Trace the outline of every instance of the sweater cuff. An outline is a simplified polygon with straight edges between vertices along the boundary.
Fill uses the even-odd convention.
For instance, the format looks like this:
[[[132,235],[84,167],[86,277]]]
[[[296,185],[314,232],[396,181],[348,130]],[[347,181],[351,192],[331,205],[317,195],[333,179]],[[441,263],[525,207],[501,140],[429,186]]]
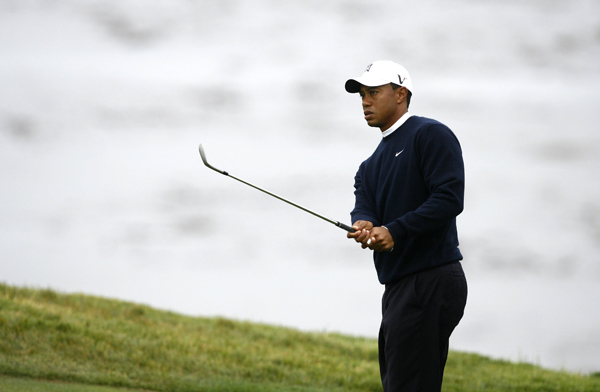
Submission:
[[[406,236],[406,231],[398,222],[394,221],[385,225],[385,228],[387,228],[391,235],[395,243],[397,240]]]

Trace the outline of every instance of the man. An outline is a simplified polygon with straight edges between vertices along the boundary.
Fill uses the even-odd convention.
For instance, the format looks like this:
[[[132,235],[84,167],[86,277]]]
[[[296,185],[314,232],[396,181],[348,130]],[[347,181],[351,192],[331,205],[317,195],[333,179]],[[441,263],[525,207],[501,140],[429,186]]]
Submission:
[[[375,266],[380,283],[386,285],[382,300],[382,319],[379,335],[379,358],[381,378],[385,392],[408,391],[440,391],[449,347],[449,337],[463,315],[467,294],[466,280],[460,262],[462,256],[458,246],[456,216],[462,212],[464,191],[464,169],[461,150],[458,140],[448,127],[434,120],[409,114],[408,109],[413,91],[412,81],[406,69],[400,65],[389,61],[378,61],[369,65],[361,77],[346,81],[345,88],[348,92],[360,94],[365,119],[369,126],[381,128],[383,138],[373,154],[361,164],[355,178],[355,207],[351,214],[354,232],[347,235],[365,248],[373,250]]]

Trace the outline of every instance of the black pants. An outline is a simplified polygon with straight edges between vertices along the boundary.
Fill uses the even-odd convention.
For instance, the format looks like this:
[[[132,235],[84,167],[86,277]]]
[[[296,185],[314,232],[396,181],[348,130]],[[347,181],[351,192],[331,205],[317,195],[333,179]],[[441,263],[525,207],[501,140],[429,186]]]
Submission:
[[[450,264],[418,272],[403,278],[394,284],[386,285],[382,301],[383,316],[379,336],[379,361],[384,392],[412,391],[432,392],[441,390],[444,368],[447,360],[450,335],[459,322],[463,315],[467,297],[467,283],[461,264],[456,262]]]

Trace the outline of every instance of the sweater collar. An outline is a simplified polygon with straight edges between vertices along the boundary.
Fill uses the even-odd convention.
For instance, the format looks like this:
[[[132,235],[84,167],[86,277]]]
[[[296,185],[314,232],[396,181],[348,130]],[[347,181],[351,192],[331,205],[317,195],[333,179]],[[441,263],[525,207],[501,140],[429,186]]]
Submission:
[[[390,135],[402,125],[406,122],[406,120],[412,116],[410,113],[406,112],[396,123],[386,130],[387,131],[382,132],[382,137],[384,138]]]

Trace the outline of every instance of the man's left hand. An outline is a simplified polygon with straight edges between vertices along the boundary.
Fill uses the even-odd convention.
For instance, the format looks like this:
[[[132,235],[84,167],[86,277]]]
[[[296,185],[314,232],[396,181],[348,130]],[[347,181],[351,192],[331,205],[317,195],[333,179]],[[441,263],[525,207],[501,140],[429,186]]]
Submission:
[[[370,233],[370,241],[371,242],[367,241],[367,247],[373,251],[382,252],[387,252],[393,249],[394,245],[394,241],[388,229],[384,227],[374,227]]]

